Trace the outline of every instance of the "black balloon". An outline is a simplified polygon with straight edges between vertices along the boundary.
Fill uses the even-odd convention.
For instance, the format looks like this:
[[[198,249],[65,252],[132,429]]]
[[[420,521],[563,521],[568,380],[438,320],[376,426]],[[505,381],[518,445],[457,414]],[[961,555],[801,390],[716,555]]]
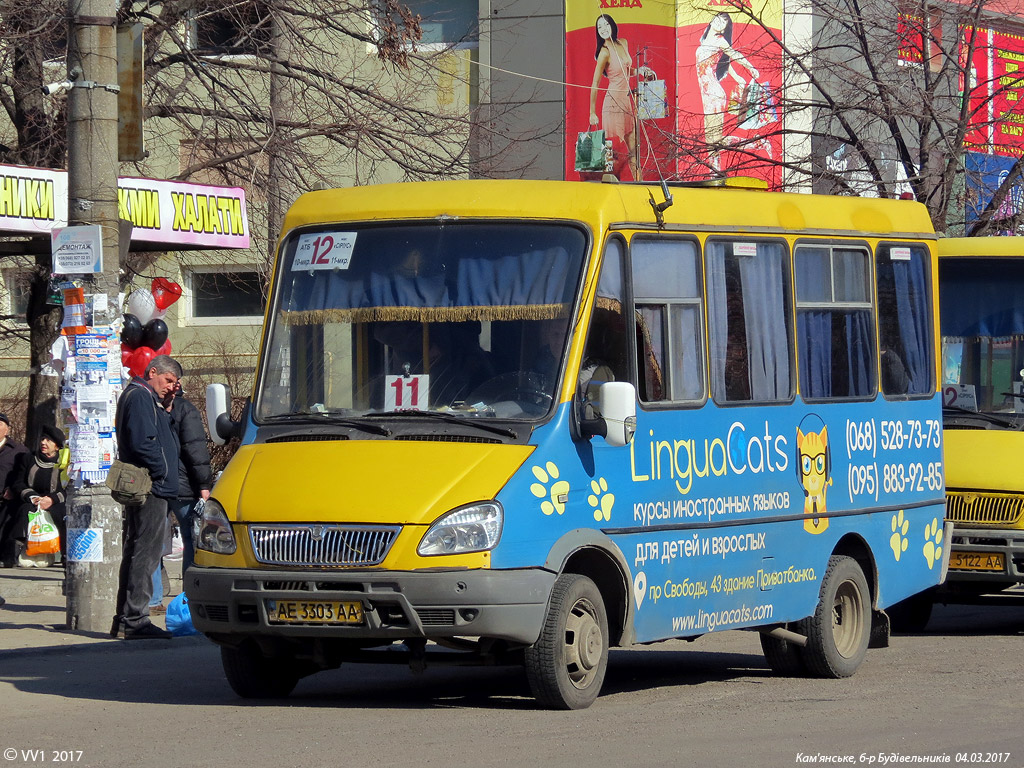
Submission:
[[[144,331],[143,327],[138,317],[129,313],[123,314],[123,326],[120,338],[121,342],[127,347],[134,350],[141,345]]]
[[[169,331],[165,322],[160,319],[153,319],[144,326],[142,333],[142,345],[154,349],[159,349],[167,340]]]

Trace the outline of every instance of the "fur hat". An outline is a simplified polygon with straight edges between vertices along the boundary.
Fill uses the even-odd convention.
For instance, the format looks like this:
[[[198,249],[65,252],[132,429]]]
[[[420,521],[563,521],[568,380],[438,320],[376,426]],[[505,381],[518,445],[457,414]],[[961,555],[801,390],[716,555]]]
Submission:
[[[66,440],[65,436],[62,430],[53,425],[46,424],[42,427],[41,434],[41,438],[49,438],[56,444],[58,448],[63,448]]]

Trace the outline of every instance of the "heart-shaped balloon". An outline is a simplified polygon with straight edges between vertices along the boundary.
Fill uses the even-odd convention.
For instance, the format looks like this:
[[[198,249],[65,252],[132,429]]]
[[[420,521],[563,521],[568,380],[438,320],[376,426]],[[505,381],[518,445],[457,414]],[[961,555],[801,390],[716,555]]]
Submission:
[[[178,284],[163,277],[158,277],[153,280],[151,287],[151,291],[157,308],[161,310],[165,310],[179,299],[182,293],[182,287]]]

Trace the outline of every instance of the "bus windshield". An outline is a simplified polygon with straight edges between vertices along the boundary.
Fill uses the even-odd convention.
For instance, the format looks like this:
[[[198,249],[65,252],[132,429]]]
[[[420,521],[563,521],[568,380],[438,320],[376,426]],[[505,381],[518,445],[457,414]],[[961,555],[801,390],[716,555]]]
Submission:
[[[1002,257],[997,259],[961,258],[944,258],[939,260],[944,403],[949,407],[985,413],[1024,414],[1024,401],[1021,397],[1021,370],[1024,365],[1024,306],[1019,299],[1024,293],[1024,259]]]
[[[413,410],[451,412],[462,416],[536,420],[548,414],[556,400],[558,378],[568,341],[569,322],[589,239],[582,228],[562,223],[435,222],[426,224],[336,225],[292,232],[281,246],[273,311],[268,322],[264,363],[256,392],[256,421],[316,414],[340,414],[346,417]]]

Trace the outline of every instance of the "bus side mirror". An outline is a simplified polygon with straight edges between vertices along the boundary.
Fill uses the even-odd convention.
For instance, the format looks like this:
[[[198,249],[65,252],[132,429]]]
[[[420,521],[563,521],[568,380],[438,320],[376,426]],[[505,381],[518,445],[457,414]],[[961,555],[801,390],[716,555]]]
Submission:
[[[604,437],[608,445],[614,447],[623,447],[631,442],[636,426],[636,394],[634,386],[627,382],[606,382],[593,385],[597,390],[597,411],[592,418],[582,418],[580,424],[580,433],[585,439],[596,435]]]
[[[226,384],[216,383],[208,385],[206,392],[206,408],[207,422],[211,439],[216,445],[225,445],[232,437],[241,436],[243,421],[233,421],[230,416],[231,398],[230,388]]]

